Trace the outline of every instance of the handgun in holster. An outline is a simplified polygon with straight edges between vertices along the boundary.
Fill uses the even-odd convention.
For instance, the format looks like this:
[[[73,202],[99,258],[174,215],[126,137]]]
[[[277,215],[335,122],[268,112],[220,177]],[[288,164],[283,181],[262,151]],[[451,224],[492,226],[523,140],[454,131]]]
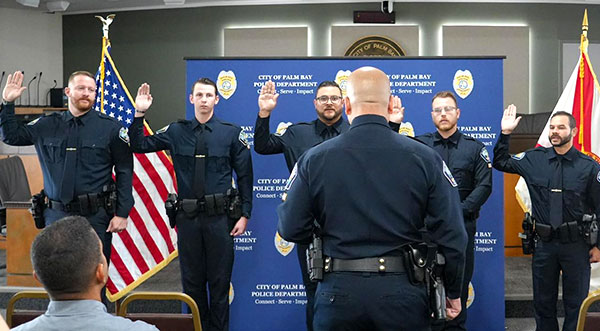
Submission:
[[[169,193],[165,202],[165,210],[168,217],[171,228],[175,228],[176,224],[176,218],[178,210],[179,205],[178,202],[178,198],[177,194],[173,193]]]
[[[423,284],[425,280],[425,276],[427,264],[427,245],[424,243],[414,243],[403,246],[403,252],[404,264],[409,281],[413,285]]]
[[[441,253],[436,251],[435,253],[435,257],[427,269],[427,275],[426,280],[429,297],[430,306],[434,319],[439,320],[446,320],[447,315],[446,312],[446,295],[445,286],[443,280],[443,274],[445,266],[445,258]]]
[[[531,214],[527,212],[524,217],[522,224],[523,232],[518,234],[522,241],[522,246],[523,254],[528,255],[533,253],[535,249],[535,241],[534,222]]]
[[[41,229],[45,228],[44,211],[48,205],[47,197],[44,190],[41,190],[40,193],[33,195],[31,199],[31,208],[28,210],[31,212],[36,228]]]
[[[238,189],[229,188],[226,193],[227,197],[227,214],[230,219],[235,221],[239,220],[242,216],[242,203],[240,195]]]
[[[105,210],[108,215],[114,215],[116,212],[117,196],[117,192],[116,187],[114,183],[110,183],[112,184],[104,185],[102,192],[102,197],[104,205]]]
[[[323,256],[322,243],[322,239],[319,234],[313,232],[313,240],[310,244],[306,252],[307,264],[307,270],[309,278],[312,282],[317,282],[323,280],[324,261]]]
[[[595,214],[584,214],[582,218],[582,234],[587,244],[594,247],[598,247],[598,238],[599,228],[597,218]]]

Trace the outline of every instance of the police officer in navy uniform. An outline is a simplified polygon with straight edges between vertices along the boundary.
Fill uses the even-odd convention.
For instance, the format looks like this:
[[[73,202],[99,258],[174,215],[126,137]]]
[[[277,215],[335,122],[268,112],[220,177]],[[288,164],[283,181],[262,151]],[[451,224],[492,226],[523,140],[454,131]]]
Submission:
[[[492,167],[488,152],[483,143],[471,137],[460,132],[457,127],[457,122],[460,117],[460,110],[457,106],[456,98],[451,91],[443,91],[436,94],[432,99],[432,109],[431,116],[437,131],[418,136],[416,138],[434,149],[440,155],[451,171],[458,184],[458,188],[464,220],[464,224],[468,237],[468,241],[461,297],[462,310],[458,317],[446,322],[434,323],[433,330],[466,330],[467,310],[466,305],[468,297],[469,284],[473,275],[474,261],[474,238],[476,230],[476,222],[481,207],[491,194],[492,184]],[[392,122],[401,122],[396,119]]]
[[[538,238],[533,256],[532,263],[535,316],[538,331],[559,331],[556,308],[558,293],[559,276],[562,270],[563,298],[565,316],[562,331],[572,331],[576,330],[579,309],[582,302],[588,295],[590,279],[590,263],[600,262],[600,251],[597,246],[588,246],[580,233],[583,214],[593,214],[600,215],[600,165],[591,158],[577,150],[573,145],[573,137],[577,135],[576,121],[571,114],[563,111],[556,112],[551,116],[548,137],[552,147],[540,147],[514,155],[508,154],[510,136],[522,117],[516,117],[516,106],[510,105],[504,112],[501,124],[502,132],[494,149],[493,167],[500,171],[519,174],[525,179],[532,200],[532,213]]]
[[[351,126],[348,132],[311,149],[301,156],[289,179],[286,199],[278,208],[279,221],[278,230],[281,236],[288,241],[310,243],[315,219],[320,226],[323,243],[323,254],[329,258],[330,266],[318,286],[315,302],[314,330],[429,330],[430,324],[429,302],[424,284],[411,285],[402,258],[403,245],[423,242],[423,234],[420,230],[425,229],[432,242],[437,244],[446,259],[444,274],[447,291],[447,312],[450,319],[456,317],[461,310],[460,297],[466,240],[456,183],[450,172],[435,151],[410,138],[396,134],[390,130],[388,119],[393,110],[388,77],[379,69],[363,66],[349,76],[345,107]]]
[[[204,330],[228,330],[229,316],[229,290],[234,258],[233,236],[244,234],[251,213],[253,176],[250,150],[245,134],[239,126],[222,121],[214,116],[214,107],[219,101],[216,84],[208,78],[201,78],[194,83],[189,98],[190,103],[194,105],[195,115],[194,119],[176,122],[150,136],[144,136],[143,129],[144,114],[153,103],[149,85],[144,83],[138,90],[136,101],[136,112],[134,121],[129,130],[133,152],[144,153],[170,149],[176,174],[179,198],[184,200],[183,211],[178,212],[176,222],[178,229],[178,246],[183,288],[184,292],[192,297],[198,305]],[[222,206],[222,198],[232,187],[232,171],[235,171],[242,204],[242,216],[231,223]],[[194,209],[186,209],[186,200],[193,202]],[[210,298],[207,297],[207,283]]]
[[[110,256],[112,233],[125,230],[129,212],[133,205],[132,186],[133,162],[126,131],[117,121],[97,111],[91,111],[96,94],[96,86],[94,76],[87,71],[75,71],[69,78],[65,93],[68,98],[68,111],[46,115],[25,125],[21,124],[14,116],[14,101],[24,92],[22,72],[18,71],[9,76],[2,97],[4,101],[0,113],[0,129],[4,143],[18,146],[35,145],[44,178],[44,191],[50,201],[48,208],[44,212],[45,225],[48,225],[68,215],[80,215],[86,217],[104,244],[104,254],[109,262]],[[114,215],[106,211],[106,196],[111,193],[107,190],[114,182],[112,178],[113,166],[115,171],[117,200]]]
[[[259,111],[256,121],[254,139],[254,148],[257,153],[266,155],[283,153],[290,173],[299,157],[307,150],[348,130],[349,124],[342,116],[343,107],[342,92],[338,84],[332,81],[322,81],[317,88],[316,96],[313,102],[318,118],[310,122],[302,122],[278,128],[277,133],[271,134],[269,130],[270,114],[276,106],[279,95],[275,89],[275,84],[268,80],[262,88],[258,101]],[[307,297],[306,320],[308,330],[312,330],[314,295],[317,287],[315,282],[311,282],[308,277],[306,262],[306,251],[309,245],[299,244],[297,248],[297,253]]]

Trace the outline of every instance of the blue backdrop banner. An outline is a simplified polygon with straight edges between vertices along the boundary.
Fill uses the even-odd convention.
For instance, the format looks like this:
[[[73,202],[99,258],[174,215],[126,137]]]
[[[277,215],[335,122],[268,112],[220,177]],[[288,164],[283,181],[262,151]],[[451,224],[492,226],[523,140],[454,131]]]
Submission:
[[[257,100],[261,86],[268,80],[274,81],[279,95],[278,104],[271,116],[271,133],[282,123],[311,121],[316,118],[313,102],[318,84],[325,80],[335,80],[344,89],[348,74],[362,66],[374,66],[384,71],[390,78],[392,94],[400,96],[405,107],[405,121],[411,122],[417,135],[435,130],[431,117],[431,99],[435,93],[444,90],[455,91],[461,111],[459,130],[483,142],[491,155],[499,132],[503,108],[503,58],[446,58],[315,58],[247,59],[241,58],[187,59],[186,101],[193,82],[202,77],[210,78],[217,82],[220,100],[215,109],[216,117],[242,126],[252,144],[258,108]],[[306,299],[294,244],[282,240],[276,233],[277,216],[276,211],[289,174],[282,155],[260,156],[253,151],[254,177],[254,207],[247,231],[235,239],[235,260],[230,297],[230,330],[304,330]],[[504,331],[504,242],[503,181],[501,173],[494,171],[492,194],[482,209],[475,238],[475,271],[470,290],[468,328],[472,330]],[[185,116],[192,118],[194,113],[192,105],[188,103]]]

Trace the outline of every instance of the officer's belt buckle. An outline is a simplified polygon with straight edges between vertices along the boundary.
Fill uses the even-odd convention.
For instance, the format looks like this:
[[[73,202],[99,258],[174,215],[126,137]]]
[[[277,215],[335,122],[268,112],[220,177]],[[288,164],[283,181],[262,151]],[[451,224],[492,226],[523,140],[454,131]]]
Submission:
[[[358,272],[385,273],[396,273],[405,272],[404,262],[402,257],[394,256],[387,256],[382,257],[377,257],[358,259],[337,259],[325,258],[325,272],[331,272],[341,271]]]

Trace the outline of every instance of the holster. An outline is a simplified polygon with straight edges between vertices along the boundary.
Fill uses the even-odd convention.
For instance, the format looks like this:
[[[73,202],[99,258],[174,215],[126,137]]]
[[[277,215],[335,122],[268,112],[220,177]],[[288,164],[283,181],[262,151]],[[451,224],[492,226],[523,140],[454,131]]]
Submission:
[[[40,193],[33,195],[31,201],[32,204],[29,210],[31,212],[36,228],[41,229],[45,228],[44,211],[48,207],[47,197],[44,190],[41,190]]]
[[[240,195],[238,190],[232,188],[227,190],[226,197],[227,204],[226,208],[227,214],[230,219],[235,221],[239,220],[242,216],[242,203]]]
[[[535,250],[535,242],[534,223],[533,219],[530,213],[526,213],[522,223],[523,232],[518,235],[521,238],[523,254],[527,255],[532,254]]]
[[[408,244],[403,247],[403,251],[404,265],[406,270],[407,276],[411,284],[415,285],[422,284],[425,280],[425,274],[427,263],[427,245],[424,243],[416,243],[414,244]]]
[[[173,193],[169,193],[166,201],[165,202],[165,210],[168,217],[171,228],[175,228],[176,224],[176,218],[178,210],[179,207],[177,194]]]
[[[593,247],[598,247],[599,226],[595,214],[584,214],[582,218],[582,233],[583,237],[587,244]]]
[[[324,262],[322,247],[322,241],[321,237],[313,233],[313,240],[309,247],[306,251],[307,265],[307,270],[309,278],[312,282],[317,282],[323,280]]]

